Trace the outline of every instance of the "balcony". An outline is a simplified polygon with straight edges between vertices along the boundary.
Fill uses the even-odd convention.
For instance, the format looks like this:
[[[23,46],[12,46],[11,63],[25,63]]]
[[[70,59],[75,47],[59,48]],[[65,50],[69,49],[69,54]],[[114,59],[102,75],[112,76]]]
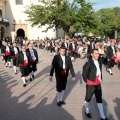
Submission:
[[[4,18],[0,17],[0,23],[9,24],[9,19]]]

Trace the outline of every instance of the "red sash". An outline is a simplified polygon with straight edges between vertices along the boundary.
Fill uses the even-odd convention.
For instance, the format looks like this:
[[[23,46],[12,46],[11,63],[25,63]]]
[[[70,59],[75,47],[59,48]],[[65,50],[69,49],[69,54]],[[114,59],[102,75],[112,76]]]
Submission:
[[[72,49],[73,53],[75,50],[73,47]]]
[[[7,50],[5,53],[6,56],[9,56],[10,54]]]
[[[18,54],[14,54],[14,57],[18,57]]]
[[[99,85],[100,84],[99,77],[100,76],[96,76],[96,78],[95,82],[93,82],[88,79],[87,80],[87,85]]]
[[[24,66],[24,67],[28,66],[28,64],[26,60],[25,59],[23,64],[20,64],[20,66]]]
[[[113,53],[112,58],[113,60],[115,57]]]
[[[63,75],[66,74],[66,69],[62,69],[61,75],[62,73]]]

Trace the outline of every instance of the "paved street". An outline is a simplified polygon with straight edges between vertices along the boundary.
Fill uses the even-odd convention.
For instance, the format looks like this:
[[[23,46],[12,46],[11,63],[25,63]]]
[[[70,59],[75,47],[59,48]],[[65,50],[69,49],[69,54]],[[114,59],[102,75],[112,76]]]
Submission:
[[[39,54],[39,59],[38,70],[35,74],[35,80],[28,84],[26,88],[23,88],[23,83],[20,76],[20,72],[18,75],[14,75],[13,68],[6,68],[3,64],[3,63],[0,56],[0,120],[90,120],[85,117],[84,113],[84,109],[83,104],[84,106],[85,88],[85,84],[82,80],[82,76],[81,75],[82,71],[82,67],[85,62],[85,60],[78,59],[73,63],[76,74],[76,81],[72,81],[71,79],[71,75],[69,75],[68,80],[68,82],[64,98],[67,104],[59,108],[56,104],[56,100],[55,96],[56,92],[55,83],[55,78],[53,82],[49,82],[49,74],[51,63],[53,56],[49,56],[49,52],[45,50],[38,50]],[[103,94],[103,98],[105,109],[104,109],[107,116],[110,120],[120,120],[120,71],[116,65],[113,69],[113,76],[110,76],[106,71],[104,65],[103,68],[103,79],[102,86]],[[99,115],[95,100],[95,98],[93,97],[90,110],[93,117],[91,120],[99,120]]]

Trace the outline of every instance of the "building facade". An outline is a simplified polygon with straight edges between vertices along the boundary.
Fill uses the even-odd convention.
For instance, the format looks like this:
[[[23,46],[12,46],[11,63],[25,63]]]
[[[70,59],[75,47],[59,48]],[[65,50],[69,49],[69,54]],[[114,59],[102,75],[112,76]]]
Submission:
[[[34,27],[32,28],[29,22],[25,21],[27,20],[27,16],[24,12],[26,8],[27,5],[34,4],[40,4],[39,0],[2,0],[1,5],[2,5],[3,15],[4,18],[8,18],[9,19],[8,23],[2,23],[1,27],[3,25],[5,27],[5,31],[4,35],[8,35],[7,36],[11,35],[12,39],[15,39],[17,37],[27,37],[29,39],[43,39],[44,37],[55,38],[56,38],[56,31],[53,29],[48,30],[48,32],[43,32],[41,31],[45,30],[46,26],[41,27],[43,28]],[[63,37],[64,36],[64,32],[62,33],[57,33],[59,37]]]
[[[0,38],[4,38],[7,34],[8,35],[7,31],[9,24],[9,19],[7,19],[6,14],[6,0],[0,0]]]

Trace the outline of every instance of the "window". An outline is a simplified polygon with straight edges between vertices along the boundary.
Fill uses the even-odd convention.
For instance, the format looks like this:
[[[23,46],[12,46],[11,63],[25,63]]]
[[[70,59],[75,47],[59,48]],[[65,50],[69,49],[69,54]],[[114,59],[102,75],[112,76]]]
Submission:
[[[16,0],[16,5],[22,5],[23,4],[23,0]]]

